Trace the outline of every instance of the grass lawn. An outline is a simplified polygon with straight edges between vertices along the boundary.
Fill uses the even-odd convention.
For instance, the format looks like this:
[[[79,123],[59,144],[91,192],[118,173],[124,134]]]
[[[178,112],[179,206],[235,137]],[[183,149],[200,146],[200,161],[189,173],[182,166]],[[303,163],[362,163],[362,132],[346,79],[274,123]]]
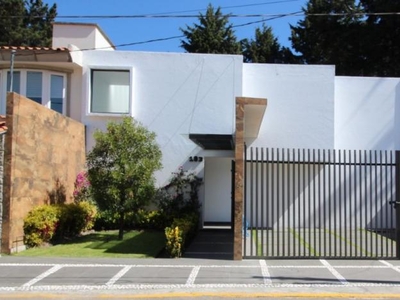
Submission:
[[[48,257],[102,257],[138,258],[155,257],[161,252],[165,245],[165,236],[163,231],[130,231],[124,233],[124,238],[122,241],[118,240],[118,231],[104,231],[102,232],[95,232],[84,236],[78,237],[67,242],[48,247],[34,248],[15,254],[15,256]]]

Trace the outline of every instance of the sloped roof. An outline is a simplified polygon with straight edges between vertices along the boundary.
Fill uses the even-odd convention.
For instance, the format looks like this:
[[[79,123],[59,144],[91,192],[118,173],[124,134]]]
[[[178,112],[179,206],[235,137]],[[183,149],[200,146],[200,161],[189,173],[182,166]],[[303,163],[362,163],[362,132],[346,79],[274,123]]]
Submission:
[[[11,57],[11,51],[16,50],[15,59],[16,62],[72,62],[69,48],[63,47],[54,48],[50,47],[41,47],[19,46],[0,46],[0,60],[9,61]]]

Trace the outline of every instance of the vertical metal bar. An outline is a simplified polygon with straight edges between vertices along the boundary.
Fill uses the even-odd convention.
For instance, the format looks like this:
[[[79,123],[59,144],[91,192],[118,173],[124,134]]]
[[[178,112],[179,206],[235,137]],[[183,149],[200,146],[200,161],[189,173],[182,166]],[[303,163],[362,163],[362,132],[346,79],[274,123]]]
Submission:
[[[342,182],[341,171],[342,173],[341,166],[341,151],[339,150],[339,173],[339,200],[338,198],[339,204],[339,246],[339,256],[342,257],[342,202],[341,204],[342,200],[341,196],[342,194]]]
[[[374,214],[375,224],[375,251],[377,256],[379,256],[378,253],[378,219],[377,221],[378,215],[378,171],[378,153],[379,152],[375,151],[375,195],[375,210]]]
[[[383,232],[383,215],[384,207],[383,186],[383,166],[384,168],[382,161],[382,150],[380,150],[379,158],[380,162],[380,206],[379,204],[380,210],[380,226],[381,234],[380,236],[381,256],[384,256],[383,248],[384,240],[384,236],[385,232]]]
[[[388,174],[388,165],[390,169],[390,167],[388,161],[388,153],[389,152],[385,151],[385,199],[384,203],[385,211],[386,231],[387,231],[386,236],[386,247],[385,254],[386,252],[386,257],[389,257],[389,244],[388,242],[390,238],[390,233],[388,224],[389,220],[388,211],[390,205],[388,205],[389,198],[388,193],[389,189]]]
[[[292,220],[293,227],[292,231],[296,230],[295,226],[296,222],[296,192],[295,188],[296,178],[296,171],[295,149],[292,149],[293,170],[292,172],[293,174],[293,185],[292,189],[293,191],[292,196],[293,194],[293,222]],[[292,233],[293,245],[293,256],[296,256],[295,237],[294,233],[293,235]],[[299,165],[298,163],[297,166]]]
[[[277,256],[280,256],[280,248],[281,250],[280,243],[280,229],[279,225],[280,217],[280,175],[280,165],[281,167],[280,160],[280,150],[281,149],[277,148],[277,192],[277,216],[276,214],[277,220],[277,230],[278,228],[277,235]]]
[[[373,170],[372,155],[372,151],[370,151],[370,177],[370,196],[369,219],[370,228],[372,229],[372,215],[373,193],[373,179],[372,174]],[[371,256],[375,256],[373,254],[373,246],[372,242],[373,236],[372,231],[371,229],[370,240],[370,244],[369,242]]]
[[[333,190],[334,194],[333,199],[333,209],[334,213],[333,224],[333,231],[335,234],[332,238],[334,242],[334,257],[338,256],[337,255],[337,240],[336,236],[337,226],[337,198],[336,177],[336,165],[337,167],[336,160],[336,150],[333,150],[333,167],[334,165],[333,172]]]
[[[276,244],[275,241],[274,233],[275,229],[274,211],[275,201],[277,201],[277,197],[275,197],[274,186],[275,170],[274,153],[274,148],[272,148],[271,154],[272,158],[272,162],[271,181],[271,196],[272,194],[271,201],[271,213],[272,229],[271,233],[272,237],[271,243],[272,251],[272,256],[274,256],[275,244]]]
[[[288,202],[287,209],[287,213],[288,217],[287,222],[287,229],[285,233],[287,240],[287,242],[288,256],[292,256],[291,252],[290,235],[290,219],[291,221],[290,212],[290,203],[294,204],[291,200],[290,195],[291,197],[291,192],[292,190],[290,184],[291,182],[290,177],[292,164],[290,158],[290,149],[287,149],[287,176],[286,180],[287,184],[287,204]]]
[[[298,233],[300,236],[301,220],[301,206],[302,208],[301,201],[301,170],[300,165],[301,167],[300,161],[301,153],[299,148],[298,151],[298,159],[297,157],[298,163],[298,205]],[[299,240],[298,241],[298,255],[300,258],[301,254],[301,244]]]
[[[353,151],[354,157],[354,183],[354,204],[353,209],[354,213],[351,213],[350,216],[354,215],[355,216],[354,229],[354,238],[356,247],[355,248],[355,257],[359,256],[358,255],[358,252],[357,254],[359,248],[358,246],[357,227],[358,212],[357,197],[357,191],[358,193],[357,184],[357,172],[359,166],[360,166],[359,162],[357,165],[357,154],[356,150]]]
[[[265,199],[265,192],[266,184],[264,176],[265,163],[264,160],[264,148],[261,148],[261,216],[260,214],[261,220],[261,255],[265,257],[264,244],[264,235],[266,226],[265,223],[264,205]]]
[[[364,204],[366,205],[365,210],[366,208],[365,228],[366,240],[365,249],[368,250],[369,255],[367,254],[368,257],[372,255],[370,247],[371,247],[372,243],[372,237],[370,234],[368,240],[368,230],[367,225],[370,223],[368,217],[368,213],[371,209],[372,189],[372,182],[371,178],[372,170],[372,152],[370,149],[369,154],[367,158],[367,152],[365,151],[366,160],[368,160],[368,164],[366,164],[366,170],[368,169],[368,174],[366,171],[365,177],[366,177],[365,194],[366,203]],[[369,194],[368,192],[369,189]],[[368,242],[369,239],[369,244]]]
[[[308,242],[310,246],[311,244],[311,152],[309,148],[307,152],[308,156],[308,164],[307,162],[308,168],[308,183],[307,181],[308,189],[308,229],[307,227],[308,235]],[[310,258],[311,257],[311,253],[309,253]]]
[[[396,187],[396,178],[392,175],[396,176],[396,171],[394,175],[393,173],[393,169],[396,169],[396,163],[393,159],[393,151],[390,151],[390,165],[391,163],[390,170],[390,199],[392,202],[394,198],[395,200],[396,193],[396,189],[393,193],[393,191]],[[390,252],[394,258],[395,254],[393,253],[393,249],[395,241],[395,233],[394,228],[395,230],[395,224],[393,224],[393,214],[394,212],[391,205],[389,205],[390,219],[390,227],[389,227],[393,232],[390,233]],[[393,167],[392,163],[393,164],[395,165]],[[396,242],[399,243],[399,241]]]
[[[335,186],[332,192],[331,184],[332,166],[335,168],[334,164],[331,160],[331,152],[329,148],[328,153],[328,167],[329,165],[328,174],[328,190],[329,196],[328,201],[329,221],[328,225],[329,235],[328,234],[329,240],[329,257],[332,257],[332,236],[331,232],[332,228],[331,229],[332,217],[332,210],[334,213],[335,209],[332,209],[332,194],[333,192],[333,197],[334,199]]]
[[[343,150],[344,160],[344,173],[343,177],[344,183],[344,192],[343,205],[344,209],[343,214],[344,228],[344,256],[347,257],[347,183],[347,167],[346,150]]]
[[[323,208],[323,203],[321,203],[321,172],[322,172],[320,168],[320,149],[318,149],[318,156],[317,161],[318,159],[317,169],[318,189],[318,213],[318,238],[319,252],[320,256],[323,255],[321,245],[322,242],[321,237],[321,208]]]
[[[352,176],[353,170],[352,159],[351,150],[349,150],[349,202],[349,208],[348,212],[349,224],[349,242],[350,240],[349,249],[349,256],[352,257],[352,241],[353,243],[352,236],[352,229],[353,231],[352,224],[352,216],[353,218],[351,207],[352,209],[352,195],[351,191],[352,183]],[[354,183],[355,185],[355,180]]]
[[[362,160],[362,152],[363,151],[359,150],[359,165],[360,163],[359,170],[359,206],[360,218],[359,227],[361,227],[357,230],[360,232],[360,249],[362,249],[363,245],[363,240],[362,238],[363,234],[362,233],[364,232],[361,231],[363,227],[363,201],[364,197],[362,195],[363,186],[362,185],[363,181],[362,178],[362,165],[366,163],[364,159],[364,163]],[[360,257],[363,256],[363,252],[361,250],[360,253]]]
[[[312,244],[314,249],[316,250],[317,249],[316,244],[316,214],[317,216],[316,209],[316,172],[315,168],[316,168],[315,149],[313,149],[312,153],[313,155],[312,162],[312,166],[313,190],[313,210],[312,208],[313,216],[312,220],[313,222],[313,242],[310,241],[310,245]],[[314,254],[317,255],[317,253]]]
[[[399,207],[397,203],[398,203],[400,202],[400,151],[396,151],[396,168],[395,172],[396,180],[396,191],[395,200],[394,198],[395,204],[394,202],[395,207],[398,206],[396,210],[396,233],[395,237],[396,241],[396,258],[400,260],[400,205]]]
[[[270,183],[270,175],[269,177],[270,172],[269,153],[270,149],[268,147],[266,150],[266,162],[267,160],[266,169],[266,180],[267,184],[266,199],[266,218],[267,216],[266,225],[266,256],[270,257],[270,250],[269,252],[270,244],[272,244],[269,239],[269,230],[270,214],[269,216],[270,211],[269,208],[272,197],[270,197],[271,186]]]
[[[256,157],[255,174],[255,230],[253,229],[254,234],[255,232],[255,248],[256,256],[258,256],[259,255],[258,251],[259,237],[259,222],[258,218],[259,212],[259,200],[260,202],[259,195],[259,164],[260,164],[258,155],[259,149],[258,147],[255,148],[256,154],[255,152]]]
[[[323,191],[321,200],[323,201],[323,242],[324,248],[323,246],[324,252],[324,257],[328,256],[327,255],[327,250],[326,231],[326,201],[328,200],[326,197],[326,173],[327,169],[326,158],[326,152],[324,148],[323,151],[323,184],[322,191]],[[320,231],[322,229],[321,227]]]
[[[306,176],[305,172],[306,166],[305,149],[303,149],[303,162],[304,160],[303,169],[303,240],[306,241],[306,194]],[[305,256],[306,252],[306,246],[304,242],[303,243],[303,256]]]
[[[283,148],[282,149],[282,243],[283,247],[282,248],[283,256],[287,255],[286,254],[285,239],[286,241],[285,234],[285,200],[286,202],[285,195],[285,152]]]
[[[251,256],[254,256],[254,234],[252,229],[254,225],[253,221],[254,207],[254,188],[255,184],[254,179],[254,163],[253,148],[250,148],[250,155],[251,159],[250,168],[250,183],[251,181],[250,190],[250,219],[248,223],[249,223],[250,239],[250,250]]]

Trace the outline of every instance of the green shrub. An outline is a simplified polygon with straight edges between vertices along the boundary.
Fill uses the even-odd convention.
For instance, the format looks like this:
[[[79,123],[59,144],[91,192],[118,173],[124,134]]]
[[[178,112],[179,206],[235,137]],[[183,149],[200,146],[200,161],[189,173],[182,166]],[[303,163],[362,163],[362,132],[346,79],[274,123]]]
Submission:
[[[48,242],[53,241],[60,240],[64,238],[70,238],[80,234],[82,232],[91,229],[96,215],[96,208],[93,204],[86,202],[52,205],[43,205],[36,208],[31,211],[24,220],[24,243],[29,247],[36,247]]]
[[[172,257],[181,257],[182,255],[182,247],[183,249],[182,236],[183,232],[178,228],[180,227],[166,227],[165,230],[166,240],[166,244],[165,248],[168,254]]]
[[[134,228],[147,229],[163,230],[166,227],[167,223],[166,221],[167,219],[164,214],[160,211],[156,210],[148,211],[143,209],[139,209],[133,216],[133,224]]]
[[[179,218],[175,218],[173,222],[170,227],[165,228],[166,242],[166,250],[168,254],[172,257],[180,257],[182,254],[184,249],[191,241],[197,233],[199,219],[197,213],[191,213]]]
[[[110,230],[114,230],[119,228],[118,219],[118,214],[110,211],[100,211],[98,213],[94,223],[94,229],[97,231]],[[128,224],[128,221],[126,221],[126,224]]]
[[[60,212],[57,206],[47,205],[43,205],[32,209],[24,219],[24,243],[29,247],[36,247],[50,241],[53,237],[55,233],[58,226],[59,216]]]
[[[59,221],[58,225],[54,239],[58,239],[69,238],[79,235],[81,232],[86,231],[92,228],[96,214],[96,207],[92,204],[85,201],[77,203],[73,203],[62,205],[58,205],[59,215]]]

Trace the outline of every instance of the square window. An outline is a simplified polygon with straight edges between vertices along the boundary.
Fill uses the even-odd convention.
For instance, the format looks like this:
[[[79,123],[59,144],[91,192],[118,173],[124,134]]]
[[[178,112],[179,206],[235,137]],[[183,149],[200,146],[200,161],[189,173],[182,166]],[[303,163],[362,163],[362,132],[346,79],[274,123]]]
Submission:
[[[90,112],[93,113],[121,114],[125,114],[129,113],[130,105],[130,72],[122,70],[92,70],[91,77],[91,101]]]

